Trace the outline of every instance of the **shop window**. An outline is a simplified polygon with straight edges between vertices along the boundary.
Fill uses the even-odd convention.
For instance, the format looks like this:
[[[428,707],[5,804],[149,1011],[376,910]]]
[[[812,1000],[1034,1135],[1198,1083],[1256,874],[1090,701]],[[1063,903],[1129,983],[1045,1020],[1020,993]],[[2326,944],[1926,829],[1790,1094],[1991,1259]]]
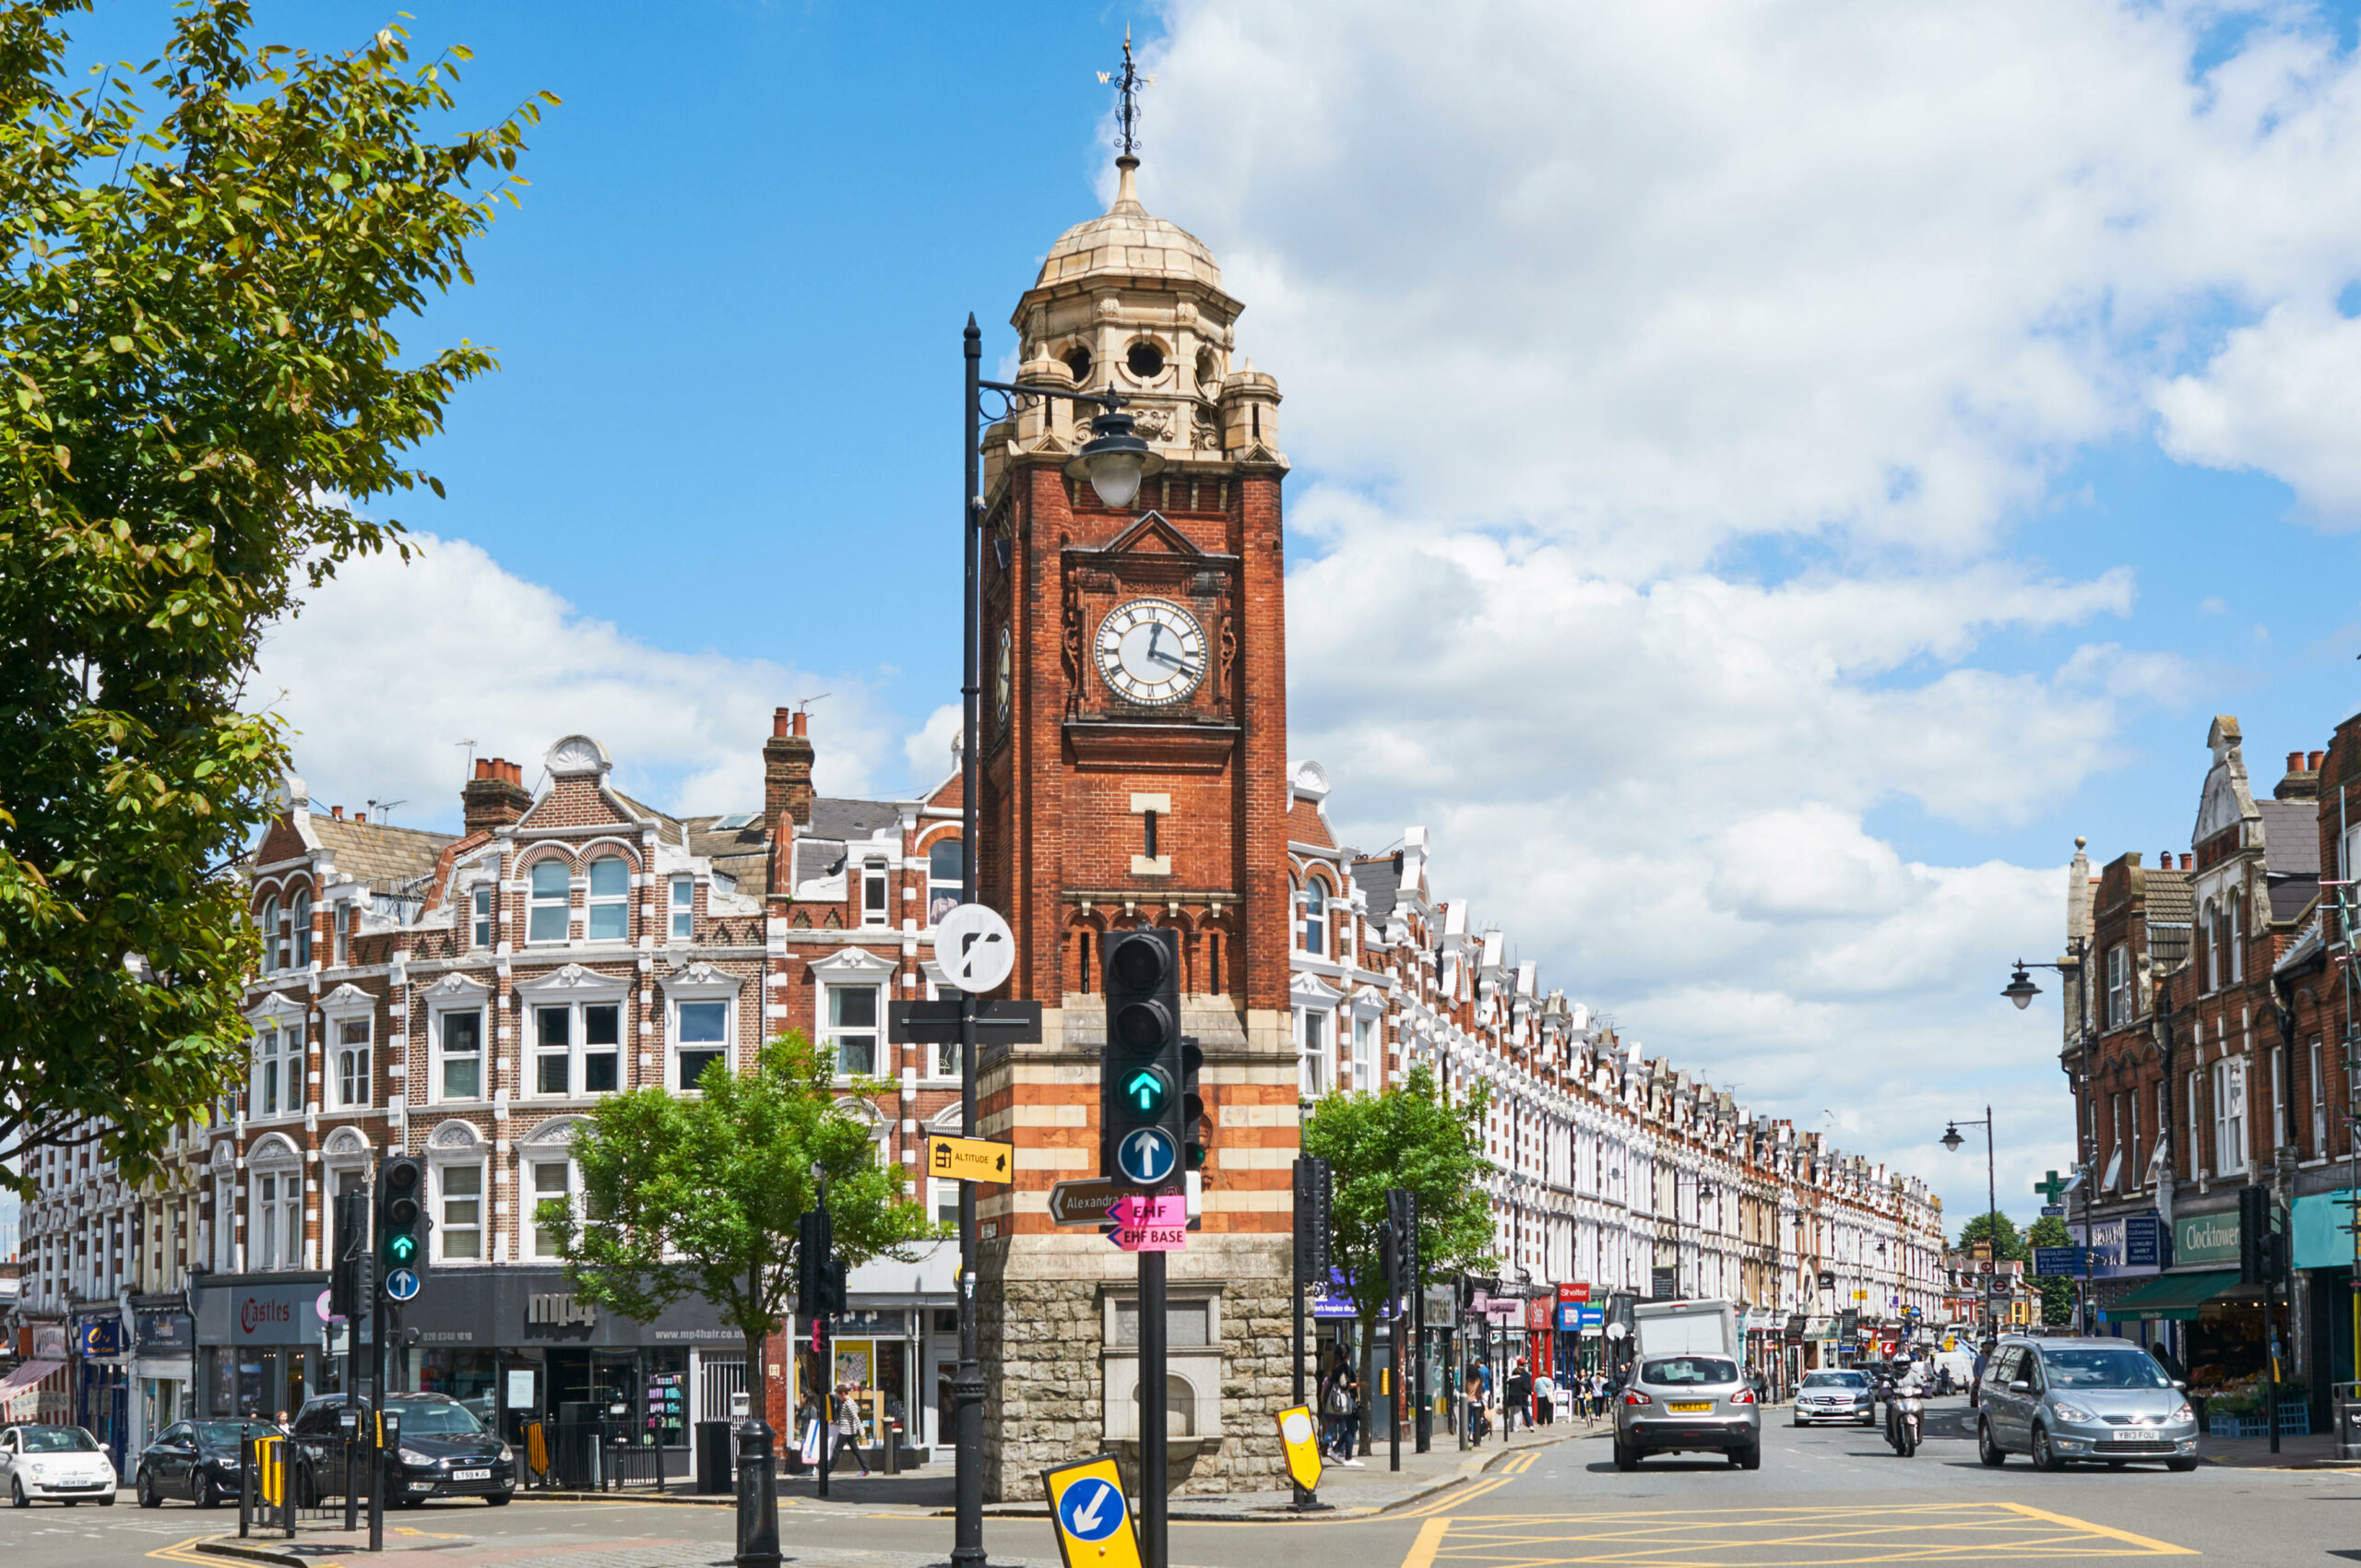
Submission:
[[[676,941],[690,941],[694,935],[694,877],[675,876],[670,881],[670,937]]]
[[[477,1164],[440,1166],[438,1174],[441,1186],[441,1218],[436,1230],[444,1261],[478,1261],[482,1255],[482,1168]]]
[[[839,1075],[871,1075],[876,1072],[878,987],[868,985],[842,985],[827,987],[828,1035]]]
[[[630,873],[626,862],[618,857],[607,857],[592,861],[588,869],[588,912],[587,933],[590,940],[620,941],[627,939]]]
[[[570,929],[570,879],[566,866],[557,860],[544,860],[533,865],[530,874],[530,908],[528,934],[528,943],[554,943],[566,941]]]
[[[684,1001],[676,1004],[675,1049],[677,1064],[676,1087],[684,1090],[694,1089],[707,1066],[726,1057],[729,1003],[720,1001]]]
[[[443,1013],[439,1017],[439,1099],[445,1100],[466,1100],[482,1098],[482,1013],[479,1011]]]

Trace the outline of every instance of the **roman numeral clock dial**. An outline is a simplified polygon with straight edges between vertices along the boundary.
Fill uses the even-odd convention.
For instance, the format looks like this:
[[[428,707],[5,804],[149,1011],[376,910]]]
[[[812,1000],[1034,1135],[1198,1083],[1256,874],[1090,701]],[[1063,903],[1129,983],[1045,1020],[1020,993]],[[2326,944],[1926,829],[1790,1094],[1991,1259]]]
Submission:
[[[1118,697],[1148,707],[1170,705],[1188,697],[1203,682],[1206,665],[1204,632],[1195,617],[1183,607],[1165,600],[1142,597],[1116,606],[1101,620],[1095,644],[1096,661],[1104,683]]]

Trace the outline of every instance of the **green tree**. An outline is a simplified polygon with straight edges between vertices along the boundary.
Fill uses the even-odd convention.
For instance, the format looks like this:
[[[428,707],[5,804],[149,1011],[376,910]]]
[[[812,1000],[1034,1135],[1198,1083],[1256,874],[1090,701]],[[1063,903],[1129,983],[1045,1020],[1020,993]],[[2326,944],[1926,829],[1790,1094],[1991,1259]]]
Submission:
[[[1480,1082],[1454,1103],[1442,1090],[1423,1063],[1380,1093],[1334,1093],[1316,1102],[1301,1131],[1303,1152],[1330,1161],[1333,1183],[1332,1264],[1360,1323],[1362,1389],[1373,1394],[1373,1331],[1385,1296],[1380,1230],[1386,1218],[1386,1192],[1406,1187],[1418,1196],[1421,1278],[1409,1286],[1420,1289],[1428,1278],[1462,1270],[1481,1272],[1489,1268],[1493,1229],[1490,1200],[1479,1182],[1490,1165],[1482,1152],[1483,1124],[1489,1106],[1489,1088]],[[1373,1433],[1365,1427],[1361,1443],[1366,1453]]]
[[[2011,1219],[2004,1213],[1995,1212],[1970,1217],[1963,1225],[1959,1234],[1958,1250],[1964,1253],[1988,1240],[1994,1242],[1995,1261],[2023,1261],[2026,1256],[2023,1239]]]
[[[2043,1323],[2051,1325],[2065,1325],[2072,1321],[2076,1282],[2070,1277],[2038,1277],[2033,1281],[2042,1299]],[[2030,1262],[2032,1249],[2046,1247],[2067,1247],[2074,1244],[2064,1219],[2051,1215],[2038,1218],[2026,1234],[2024,1258]]]
[[[297,608],[298,575],[314,587],[352,556],[400,546],[401,525],[362,516],[356,505],[433,481],[404,461],[405,452],[436,431],[457,386],[494,366],[481,346],[407,352],[388,327],[469,277],[466,251],[517,183],[512,171],[539,104],[448,141],[423,133],[453,110],[457,52],[415,69],[397,28],[332,57],[254,43],[244,0],[184,0],[159,60],[109,68],[77,89],[65,79],[65,25],[89,0],[16,0],[0,15],[0,1177],[22,1188],[31,1149],[99,1140],[136,1181],[172,1127],[243,1074],[242,981],[256,951],[234,870],[289,763],[284,729],[245,693],[261,636]]]
[[[767,1408],[762,1342],[790,1313],[795,1287],[793,1258],[801,1216],[816,1207],[823,1175],[836,1253],[854,1265],[881,1254],[908,1259],[912,1244],[941,1235],[919,1204],[903,1196],[901,1174],[878,1164],[869,1125],[838,1099],[832,1058],[798,1030],[765,1043],[754,1065],[734,1073],[719,1061],[706,1067],[693,1099],[650,1086],[602,1099],[571,1146],[583,1177],[584,1214],[578,1218],[563,1199],[544,1200],[536,1207],[535,1221],[554,1230],[574,1289],[599,1305],[646,1322],[685,1296],[705,1299],[742,1337],[754,1410]],[[879,1086],[858,1082],[849,1093],[865,1097]]]

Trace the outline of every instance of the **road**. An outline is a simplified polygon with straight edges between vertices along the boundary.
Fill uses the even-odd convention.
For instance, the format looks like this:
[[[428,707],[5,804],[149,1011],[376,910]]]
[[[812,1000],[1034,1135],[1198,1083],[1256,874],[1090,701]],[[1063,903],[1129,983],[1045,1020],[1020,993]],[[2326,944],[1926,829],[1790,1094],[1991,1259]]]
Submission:
[[[2271,1565],[2361,1561],[2361,1473],[2207,1467],[2182,1476],[2142,1466],[2039,1475],[2019,1458],[1994,1471],[1978,1464],[1957,1400],[1936,1402],[1919,1455],[1901,1460],[1869,1429],[1768,1426],[1762,1470],[1744,1473],[1702,1457],[1650,1460],[1632,1475],[1615,1472],[1605,1440],[1591,1436],[1523,1452],[1472,1482],[1398,1515],[1315,1523],[1175,1523],[1170,1528],[1173,1568],[1805,1568],[1854,1563],[2113,1562],[2199,1554],[2213,1563]],[[726,1510],[652,1504],[520,1502],[504,1512],[456,1504],[402,1514],[388,1541],[447,1567],[530,1562],[540,1568],[677,1568],[728,1562],[731,1516]],[[126,1496],[119,1507],[0,1511],[0,1565],[40,1568],[192,1560],[177,1544],[235,1521],[233,1514],[138,1510]],[[782,1510],[783,1546],[797,1568],[914,1568],[944,1561],[951,1541],[948,1519],[824,1504],[806,1500]],[[1045,1519],[992,1518],[985,1538],[994,1562],[1014,1568],[1057,1568]]]

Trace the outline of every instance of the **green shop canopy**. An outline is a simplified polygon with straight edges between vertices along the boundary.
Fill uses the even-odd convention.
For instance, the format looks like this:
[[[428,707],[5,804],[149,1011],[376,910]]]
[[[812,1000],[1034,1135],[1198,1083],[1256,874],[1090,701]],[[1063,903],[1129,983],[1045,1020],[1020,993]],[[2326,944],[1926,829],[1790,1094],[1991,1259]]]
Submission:
[[[2145,1320],[2194,1320],[2200,1315],[2199,1308],[2222,1291],[2238,1287],[2241,1280],[2238,1269],[2160,1276],[2134,1289],[2105,1308],[2100,1316],[2109,1323]]]

